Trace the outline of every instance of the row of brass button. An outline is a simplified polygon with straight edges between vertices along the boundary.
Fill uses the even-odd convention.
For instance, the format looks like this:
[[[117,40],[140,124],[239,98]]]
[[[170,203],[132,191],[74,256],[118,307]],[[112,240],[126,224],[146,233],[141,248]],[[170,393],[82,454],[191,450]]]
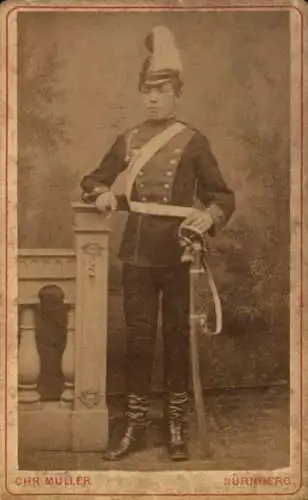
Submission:
[[[172,158],[168,161],[171,165],[175,165],[177,163],[177,159]],[[133,155],[135,155],[139,152],[139,148],[133,148],[132,151]],[[173,176],[173,172],[171,171],[167,171],[166,174],[167,177],[171,177]],[[161,200],[165,203],[169,202],[169,198],[164,196]],[[142,196],[140,200],[145,202],[149,200],[146,196]],[[139,178],[145,175],[143,170],[141,170],[138,174]],[[181,153],[181,149],[177,148],[173,152],[178,154]],[[164,183],[164,188],[167,189],[171,188],[170,184],[166,183],[165,185]],[[138,185],[140,188],[144,188],[146,184],[142,183]],[[138,131],[138,129],[134,129],[136,130],[133,130],[133,134],[136,134]]]
[[[142,196],[141,199],[141,201],[145,201],[144,202],[148,201],[148,198],[146,196]],[[170,200],[166,197],[164,197],[160,200],[163,201],[165,203],[166,203]]]

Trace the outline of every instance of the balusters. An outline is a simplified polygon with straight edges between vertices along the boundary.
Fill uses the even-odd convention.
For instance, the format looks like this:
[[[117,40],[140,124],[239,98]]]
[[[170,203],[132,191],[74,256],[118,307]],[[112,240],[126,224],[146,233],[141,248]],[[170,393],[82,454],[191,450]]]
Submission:
[[[64,388],[63,392],[61,396],[61,406],[67,407],[67,406],[71,407],[73,403],[74,397],[74,349],[75,311],[72,305],[68,310],[67,335],[66,346],[63,354],[62,361],[62,372],[65,380],[64,384]]]
[[[66,344],[67,322],[67,312],[64,303],[64,293],[61,287],[56,284],[47,284],[39,290],[39,298],[40,302],[39,313],[37,320],[37,344],[42,368],[39,381],[39,390],[43,400],[58,400],[59,402],[63,388],[63,376],[61,367],[62,357]]]
[[[35,338],[35,311],[32,305],[22,305],[20,313],[20,341],[19,348],[18,371],[18,381],[19,403],[26,404],[32,404],[36,403],[40,400],[40,396],[37,390],[37,385],[40,372],[40,361]]]

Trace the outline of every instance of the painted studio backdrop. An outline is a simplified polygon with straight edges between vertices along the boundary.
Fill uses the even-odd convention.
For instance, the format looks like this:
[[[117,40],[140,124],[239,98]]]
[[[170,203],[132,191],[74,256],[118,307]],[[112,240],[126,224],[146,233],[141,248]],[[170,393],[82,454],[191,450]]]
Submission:
[[[71,202],[80,200],[80,181],[84,174],[96,167],[119,133],[143,119],[138,86],[138,74],[145,55],[143,40],[155,24],[165,24],[173,31],[180,50],[184,68],[184,92],[180,106],[179,118],[189,122],[208,137],[226,181],[236,193],[237,209],[228,226],[212,243],[214,249],[213,268],[223,302],[224,332],[218,337],[202,339],[201,349],[203,385],[207,387],[257,386],[287,382],[289,369],[289,105],[289,18],[286,12],[249,12],[81,13],[18,13],[18,140],[19,248],[73,248],[73,232]],[[120,265],[116,257],[125,219],[125,213],[114,214],[111,243],[108,349],[108,392],[123,392],[125,332],[121,310]],[[153,390],[161,389],[161,342],[158,334],[156,361],[153,372]],[[45,391],[52,393],[52,381]],[[56,335],[51,329],[49,336]]]

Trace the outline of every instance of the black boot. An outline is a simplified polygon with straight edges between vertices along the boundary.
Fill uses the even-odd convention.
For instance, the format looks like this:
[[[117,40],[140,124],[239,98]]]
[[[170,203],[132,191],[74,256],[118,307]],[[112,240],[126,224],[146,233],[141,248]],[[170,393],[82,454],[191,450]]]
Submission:
[[[167,442],[169,457],[174,461],[185,461],[189,460],[189,455],[184,438],[184,427],[187,410],[188,397],[187,393],[171,393],[169,399],[167,411]]]
[[[113,461],[120,460],[128,455],[132,452],[137,451],[145,447],[146,443],[146,415],[148,408],[148,402],[146,397],[133,394],[128,396],[126,415],[126,426],[124,434],[116,445],[108,448],[103,454],[103,458],[106,460]]]

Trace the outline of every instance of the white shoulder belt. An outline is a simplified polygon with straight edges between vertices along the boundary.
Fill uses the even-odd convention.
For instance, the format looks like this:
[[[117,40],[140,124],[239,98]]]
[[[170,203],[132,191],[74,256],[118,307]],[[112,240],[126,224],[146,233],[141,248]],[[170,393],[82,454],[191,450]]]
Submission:
[[[133,158],[129,164],[126,171],[127,172],[126,183],[126,193],[127,201],[131,210],[141,213],[152,213],[161,206],[163,209],[169,208],[162,205],[154,203],[146,209],[144,203],[138,202],[131,202],[131,195],[133,186],[137,176],[140,171],[144,166],[154,155],[158,151],[172,138],[186,128],[186,125],[179,122],[176,122],[171,125],[148,141]],[[157,213],[157,215],[165,215],[165,213]],[[184,217],[187,215],[179,215]]]

